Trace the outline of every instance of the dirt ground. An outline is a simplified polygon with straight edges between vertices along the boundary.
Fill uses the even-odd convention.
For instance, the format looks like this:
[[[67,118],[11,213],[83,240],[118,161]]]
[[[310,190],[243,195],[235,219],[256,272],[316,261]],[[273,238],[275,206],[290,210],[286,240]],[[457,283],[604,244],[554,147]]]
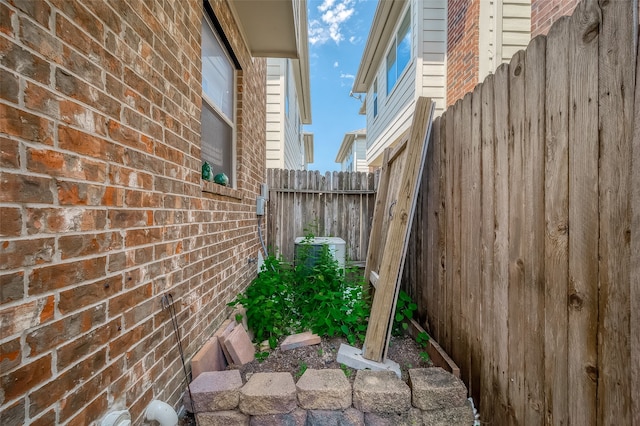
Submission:
[[[244,382],[246,382],[251,373],[262,372],[290,372],[296,381],[301,376],[305,369],[340,369],[341,365],[335,360],[341,343],[348,344],[345,338],[322,338],[320,344],[283,351],[279,347],[272,351],[264,361],[255,360],[242,366],[230,365],[229,369],[239,369]],[[401,367],[402,379],[408,381],[408,369],[415,368],[432,367],[431,362],[423,360],[419,354],[423,351],[411,337],[405,336],[401,337],[391,337],[387,358],[398,363]],[[356,370],[343,366],[343,370],[352,383],[355,378]]]

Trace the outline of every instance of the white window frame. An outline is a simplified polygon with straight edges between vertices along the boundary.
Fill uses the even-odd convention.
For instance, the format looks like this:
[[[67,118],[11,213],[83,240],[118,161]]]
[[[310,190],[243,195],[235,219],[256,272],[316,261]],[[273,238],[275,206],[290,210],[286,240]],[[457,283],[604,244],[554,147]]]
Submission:
[[[378,115],[379,111],[378,110],[379,106],[378,105],[378,79],[376,78],[374,79],[373,88],[373,116],[374,120]]]
[[[233,71],[232,87],[233,93],[232,98],[231,119],[220,108],[205,92],[203,86],[201,91],[202,99],[202,108],[204,111],[205,103],[209,106],[222,121],[230,127],[231,133],[231,165],[229,168],[229,186],[235,189],[237,180],[237,149],[236,140],[237,106],[237,70],[226,47],[208,15],[204,13],[202,25],[207,25],[225,56],[229,64]],[[219,173],[212,163],[212,177]],[[201,145],[205,143],[206,135],[201,134]],[[202,161],[208,161],[202,157]],[[204,73],[203,67],[200,71]]]

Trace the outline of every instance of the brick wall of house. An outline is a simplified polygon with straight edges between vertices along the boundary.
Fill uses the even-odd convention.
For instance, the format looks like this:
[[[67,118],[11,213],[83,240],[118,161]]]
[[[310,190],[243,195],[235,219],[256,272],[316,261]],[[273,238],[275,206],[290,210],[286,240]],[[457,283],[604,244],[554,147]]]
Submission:
[[[580,0],[531,0],[531,28],[532,38],[541,34],[547,34],[553,23],[562,16],[570,16]]]
[[[154,398],[177,406],[184,387],[184,377],[168,311],[161,308],[161,296],[169,291],[174,298],[186,357],[190,358],[230,312],[226,305],[256,274],[256,265],[247,262],[259,252],[254,200],[265,177],[265,60],[251,59],[225,0],[212,0],[211,5],[242,68],[239,78],[237,146],[237,190],[200,181],[200,136],[201,80],[200,38],[202,11],[201,1],[131,0],[87,1],[55,0],[0,0],[0,299],[0,425],[86,425],[104,416],[108,410],[128,408],[139,425],[145,406]]]
[[[479,26],[480,0],[450,0],[448,4],[447,41],[447,106],[452,105],[465,94],[473,89],[478,82],[479,76]]]

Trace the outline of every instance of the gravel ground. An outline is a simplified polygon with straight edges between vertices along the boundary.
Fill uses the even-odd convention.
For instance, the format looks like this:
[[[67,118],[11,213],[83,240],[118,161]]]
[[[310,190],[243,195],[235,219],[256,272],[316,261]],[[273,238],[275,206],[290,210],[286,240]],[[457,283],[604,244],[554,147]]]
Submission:
[[[290,372],[296,381],[306,369],[338,369],[342,366],[335,360],[341,343],[348,344],[345,338],[322,338],[320,344],[282,351],[279,347],[272,351],[264,361],[255,360],[242,366],[230,365],[229,369],[239,369],[244,382],[252,372]],[[415,368],[432,367],[431,362],[423,360],[420,355],[422,351],[411,337],[407,336],[391,337],[387,358],[398,363],[401,367],[402,379],[408,381],[408,369]],[[343,370],[352,383],[355,378],[355,370],[345,366]]]

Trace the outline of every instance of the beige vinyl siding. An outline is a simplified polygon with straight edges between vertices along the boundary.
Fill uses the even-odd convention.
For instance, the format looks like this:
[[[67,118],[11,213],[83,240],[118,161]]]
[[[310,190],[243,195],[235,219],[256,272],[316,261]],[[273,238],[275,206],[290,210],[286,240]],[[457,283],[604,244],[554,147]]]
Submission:
[[[418,53],[419,61],[417,67],[418,73],[421,77],[416,80],[416,91],[418,96],[428,96],[436,102],[436,115],[440,115],[446,107],[446,55],[447,33],[447,0],[429,0],[416,3],[416,14],[417,20],[421,20],[422,24],[417,26],[422,29],[418,43],[420,49]],[[418,6],[423,6],[419,10]]]
[[[494,72],[501,63],[509,62],[514,54],[519,50],[525,49],[530,40],[531,28],[531,0],[489,0],[480,2],[479,65],[479,82],[483,81],[486,76]]]
[[[291,60],[282,58],[267,58],[267,112],[266,135],[267,146],[266,157],[266,168],[304,169],[304,153],[301,121],[295,83],[291,69]],[[288,115],[285,106],[288,95]]]
[[[301,121],[296,87],[291,68],[290,60],[286,60],[288,70],[285,74],[286,82],[288,88],[285,92],[285,97],[288,96],[289,100],[289,104],[288,113],[284,110],[284,169],[303,169],[305,168]]]
[[[366,138],[356,138],[354,160],[355,158],[354,165],[355,171],[360,172],[367,172],[368,168],[366,158]]]
[[[502,2],[502,61],[507,63],[518,50],[525,49],[530,40],[531,18],[531,4],[530,0],[511,0]]]
[[[273,59],[269,58],[267,61],[267,86],[266,84],[267,98],[266,141],[266,168],[284,168],[284,122],[282,118],[284,115],[284,77],[285,73],[286,59]]]
[[[367,93],[367,164],[375,166],[379,165],[384,149],[394,143],[404,131],[408,129],[411,123],[412,114],[416,96],[416,72],[418,35],[416,25],[417,20],[416,13],[417,8],[416,4],[422,2],[411,0],[411,24],[412,58],[389,95],[386,92],[386,55],[395,39],[393,36],[385,51],[385,55],[377,68],[378,94],[378,115],[374,120],[373,113],[373,87],[370,87]],[[397,33],[398,26],[404,17],[407,9],[401,13],[393,33]]]

